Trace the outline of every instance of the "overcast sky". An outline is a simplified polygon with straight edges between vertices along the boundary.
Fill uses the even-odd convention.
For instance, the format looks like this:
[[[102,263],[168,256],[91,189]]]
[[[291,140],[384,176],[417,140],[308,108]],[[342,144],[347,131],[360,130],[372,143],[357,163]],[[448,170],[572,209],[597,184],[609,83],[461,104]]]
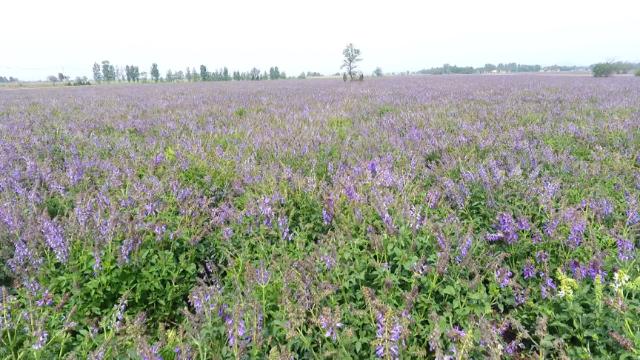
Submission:
[[[24,80],[42,79],[62,71],[70,76],[91,75],[91,64],[107,59],[117,65],[134,64],[148,72],[152,62],[157,62],[163,75],[167,69],[179,70],[204,64],[210,69],[226,66],[231,70],[247,70],[254,66],[264,70],[276,65],[290,75],[296,75],[303,71],[317,71],[327,74],[339,71],[342,48],[351,41],[363,52],[362,69],[368,73],[379,65],[385,72],[413,70],[448,64],[481,66],[486,63],[512,62],[548,65],[585,65],[609,59],[640,61],[640,0],[551,0],[525,1],[511,0],[391,1],[327,0],[314,2],[302,0],[234,1],[58,0],[1,0],[0,5],[0,75],[17,77]]]

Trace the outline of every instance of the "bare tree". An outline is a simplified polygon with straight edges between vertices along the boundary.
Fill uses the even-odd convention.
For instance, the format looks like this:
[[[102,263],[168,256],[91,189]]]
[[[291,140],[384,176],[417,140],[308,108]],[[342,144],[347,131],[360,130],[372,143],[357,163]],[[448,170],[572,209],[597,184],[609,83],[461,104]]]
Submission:
[[[358,48],[357,50],[351,42],[344,48],[343,53],[344,58],[342,68],[346,68],[348,74],[351,80],[353,80],[355,74],[354,72],[357,67],[357,62],[362,61],[360,57],[361,52]]]

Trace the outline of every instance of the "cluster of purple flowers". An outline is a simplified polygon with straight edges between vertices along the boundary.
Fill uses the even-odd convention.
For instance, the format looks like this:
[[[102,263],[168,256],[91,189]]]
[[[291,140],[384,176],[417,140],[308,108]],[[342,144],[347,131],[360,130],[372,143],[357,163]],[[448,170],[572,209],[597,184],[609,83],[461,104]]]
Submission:
[[[338,315],[337,315],[335,311],[332,311],[325,307],[322,312],[318,318],[318,322],[319,326],[323,329],[325,336],[330,338],[334,341],[338,340],[337,339],[338,333],[338,329],[342,328],[343,326]]]
[[[62,228],[55,221],[49,220],[45,220],[42,226],[42,231],[46,243],[53,252],[58,260],[63,263],[66,263],[69,255],[69,250],[67,241],[64,236]]]
[[[502,289],[503,288],[509,286],[510,282],[511,282],[511,278],[513,275],[509,268],[505,267],[500,267],[502,268],[497,269],[495,273],[495,276],[496,280]]]
[[[500,213],[498,216],[498,222],[495,226],[497,232],[493,233],[487,234],[486,239],[491,242],[502,240],[509,244],[513,244],[517,242],[519,238],[518,231],[520,228],[516,222],[511,214],[507,213]]]
[[[400,319],[389,312],[378,311],[376,314],[376,333],[377,343],[375,347],[375,353],[378,358],[384,358],[399,359],[401,347],[404,343],[404,339],[402,337],[404,329]]]

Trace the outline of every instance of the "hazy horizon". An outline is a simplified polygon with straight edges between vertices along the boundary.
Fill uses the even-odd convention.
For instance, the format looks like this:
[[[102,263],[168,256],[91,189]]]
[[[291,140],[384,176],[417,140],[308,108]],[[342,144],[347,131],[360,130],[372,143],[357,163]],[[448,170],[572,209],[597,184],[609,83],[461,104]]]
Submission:
[[[0,58],[0,75],[17,77],[22,80],[42,80],[59,72],[72,76],[91,76],[92,63],[108,60],[115,65],[135,65],[148,72],[152,62],[158,63],[162,77],[168,69],[175,71],[204,64],[211,70],[223,67],[243,71],[256,67],[263,71],[275,65],[291,76],[307,70],[330,74],[340,71],[342,49],[350,41],[362,50],[362,70],[367,74],[379,66],[386,72],[415,71],[445,64],[480,67],[486,63],[510,62],[546,65],[587,65],[605,60],[640,61],[640,40],[637,36],[637,16],[640,12],[640,4],[631,1],[613,0],[607,3],[607,11],[593,1],[540,1],[535,4],[516,5],[508,1],[471,2],[425,4],[402,0],[386,5],[376,2],[355,1],[349,4],[350,16],[338,0],[325,1],[316,6],[297,1],[283,0],[268,2],[238,1],[222,4],[201,3],[189,0],[169,5],[143,1],[134,3],[120,0],[106,2],[62,0],[56,3],[27,0],[17,3],[0,5],[0,11],[5,15],[0,25],[3,46]]]

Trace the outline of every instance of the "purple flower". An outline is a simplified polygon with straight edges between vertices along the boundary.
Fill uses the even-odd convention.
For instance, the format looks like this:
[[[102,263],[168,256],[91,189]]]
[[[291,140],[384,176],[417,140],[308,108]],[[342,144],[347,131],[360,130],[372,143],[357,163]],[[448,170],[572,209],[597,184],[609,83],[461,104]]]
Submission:
[[[229,240],[233,235],[233,229],[230,227],[225,227],[222,231],[222,235],[224,240]]]
[[[32,346],[33,350],[39,350],[43,348],[46,343],[48,338],[48,334],[47,331],[40,329],[41,330],[37,330],[34,334],[34,338],[36,338],[36,340]]]
[[[441,194],[438,190],[434,189],[430,189],[427,194],[426,198],[427,206],[431,209],[435,209],[440,199],[441,195]]]
[[[128,263],[130,259],[130,255],[136,246],[136,242],[134,240],[130,239],[125,239],[122,243],[120,247],[120,254],[119,261],[120,265]]]
[[[489,234],[485,237],[488,241],[492,242],[500,240],[504,240],[508,244],[512,244],[518,241],[519,236],[517,232],[518,228],[516,223],[512,215],[507,213],[500,213],[498,216],[498,222],[495,226],[497,233]]]
[[[583,239],[586,228],[586,221],[582,217],[574,216],[571,221],[570,233],[568,237],[568,244],[570,248],[574,249],[578,247],[581,243]]]
[[[554,218],[550,220],[544,225],[544,233],[549,237],[553,237],[553,235],[554,235],[558,225],[559,225],[560,219],[558,218]]]
[[[569,267],[571,270],[573,274],[573,276],[576,280],[580,280],[584,279],[587,275],[587,269],[585,266],[581,265],[579,261],[575,260],[571,260],[569,263]]]
[[[510,280],[513,274],[512,273],[508,268],[504,267],[503,267],[496,270],[495,275],[496,279],[498,282],[501,288],[507,287],[510,283]]]
[[[368,165],[368,170],[370,171],[371,177],[375,178],[377,174],[377,165],[375,161],[370,161]]]
[[[545,263],[548,261],[549,257],[548,253],[542,250],[539,250],[536,254],[536,262],[539,263]]]
[[[600,259],[593,259],[590,263],[588,268],[587,273],[592,279],[593,280],[595,280],[596,276],[600,275],[602,280],[606,277],[606,273],[603,269],[602,267],[602,263]]]
[[[457,325],[456,325],[452,327],[448,334],[449,337],[453,340],[458,340],[465,337],[466,335],[466,333]]]
[[[321,314],[318,319],[318,323],[325,333],[325,337],[328,337],[335,341],[337,340],[337,332],[339,328],[342,328],[343,324],[339,321],[339,317],[336,314],[325,308]]]
[[[42,229],[43,234],[46,242],[49,247],[54,253],[59,262],[66,263],[69,253],[68,245],[64,237],[63,232],[61,227],[53,221],[45,220]]]
[[[287,240],[288,241],[292,239],[293,234],[290,234],[290,230],[288,226],[288,221],[287,217],[281,215],[278,219],[278,226],[281,232],[281,236],[283,240]]]
[[[526,217],[522,216],[518,218],[517,223],[518,229],[523,231],[527,231],[531,229],[531,226],[528,219]]]
[[[115,319],[114,326],[115,330],[117,331],[121,329],[123,324],[124,316],[127,306],[127,299],[123,297],[123,298],[120,299],[119,303],[114,306],[115,310],[114,319]]]
[[[6,204],[2,206],[0,206],[0,221],[5,224],[9,232],[14,232],[18,230],[18,222],[15,216],[11,213],[10,208],[9,209],[10,204]]]
[[[514,294],[514,300],[516,304],[517,305],[521,305],[525,303],[527,299],[526,293],[524,290],[520,289],[521,290],[516,290]]]
[[[47,288],[43,293],[41,299],[35,302],[38,307],[42,307],[51,305],[53,302],[53,296],[49,291]]]
[[[327,270],[331,270],[336,264],[336,261],[335,256],[331,255],[322,255],[320,258],[324,263]]]
[[[396,316],[393,316],[389,313],[384,313],[379,310],[376,314],[376,323],[377,327],[376,336],[377,340],[376,351],[376,356],[380,358],[388,357],[392,359],[400,359],[400,346],[403,330],[404,330],[400,321]]]
[[[456,256],[456,262],[461,263],[466,257],[470,248],[471,248],[473,239],[470,235],[466,237],[465,241],[460,248],[460,252],[458,256]]]
[[[15,273],[26,270],[27,267],[31,267],[37,269],[42,263],[42,258],[36,257],[34,253],[22,239],[17,239],[19,240],[14,241],[14,245],[15,249],[13,258],[8,260],[7,264],[11,270]]]
[[[528,259],[524,266],[523,271],[523,275],[524,279],[529,279],[535,277],[536,271],[534,264],[529,260]]]
[[[229,345],[233,347],[239,344],[243,341],[246,333],[246,329],[244,320],[242,318],[242,312],[237,312],[232,316],[226,315],[225,321],[225,325],[227,330],[227,336]]]
[[[543,299],[545,299],[551,296],[550,292],[556,289],[556,286],[552,278],[551,278],[547,276],[546,277],[544,273],[540,273],[541,276],[545,276],[543,282],[540,286],[541,290],[541,295]]]
[[[618,253],[618,259],[621,261],[627,261],[633,259],[635,255],[635,247],[633,242],[624,239],[619,237],[616,241]]]
[[[269,281],[269,279],[270,275],[263,262],[261,262],[259,267],[255,270],[256,279],[257,283],[261,286],[266,286]]]

